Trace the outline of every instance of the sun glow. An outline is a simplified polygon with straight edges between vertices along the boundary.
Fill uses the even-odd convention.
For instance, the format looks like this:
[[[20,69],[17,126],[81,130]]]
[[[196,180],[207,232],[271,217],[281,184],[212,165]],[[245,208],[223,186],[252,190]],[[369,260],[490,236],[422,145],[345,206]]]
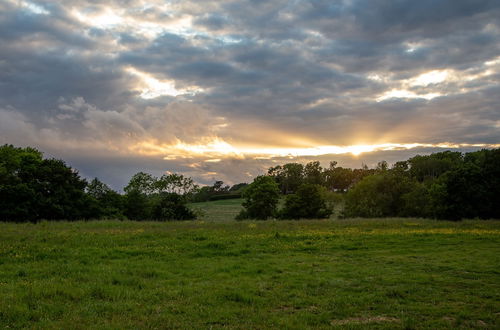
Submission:
[[[172,96],[176,96],[184,94],[189,94],[193,95],[204,90],[196,86],[186,89],[179,89],[175,87],[175,80],[162,80],[157,79],[150,74],[140,71],[132,67],[129,67],[124,70],[134,76],[138,77],[141,81],[141,92],[140,97],[144,99],[151,99],[159,97],[165,95]]]
[[[87,14],[74,10],[73,14],[77,19],[86,24],[96,27],[104,29],[112,27],[122,23],[124,19],[120,15],[116,14],[114,10],[110,8],[106,8],[105,10],[97,14]]]
[[[436,84],[441,83],[447,80],[447,79],[450,74],[447,70],[434,70],[422,74],[410,80],[410,83],[409,81],[410,86],[427,86],[431,84]]]
[[[209,158],[208,162],[219,162],[224,158],[241,158],[268,159],[278,157],[293,157],[318,156],[332,154],[351,154],[355,157],[365,153],[378,151],[405,150],[416,148],[454,148],[477,147],[499,148],[500,144],[495,145],[485,144],[462,144],[444,143],[434,144],[412,143],[401,144],[397,143],[391,143],[367,145],[357,145],[345,146],[327,145],[305,148],[254,148],[246,146],[235,146],[230,144],[219,138],[212,138],[199,143],[191,144],[179,141],[174,144],[158,144],[153,141],[147,142],[142,142],[133,146],[132,150],[141,154],[161,156],[168,160],[180,158]]]
[[[389,99],[395,98],[416,99],[421,99],[430,100],[443,95],[440,93],[434,93],[418,94],[414,92],[406,90],[398,90],[395,89],[388,91],[381,95],[375,101],[380,102]]]

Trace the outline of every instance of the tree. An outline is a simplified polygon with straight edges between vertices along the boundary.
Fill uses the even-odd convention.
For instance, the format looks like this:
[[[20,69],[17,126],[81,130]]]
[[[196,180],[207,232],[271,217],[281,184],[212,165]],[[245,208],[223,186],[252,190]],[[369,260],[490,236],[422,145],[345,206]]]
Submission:
[[[124,219],[124,200],[123,196],[119,194],[95,177],[86,187],[86,193],[92,200],[91,205],[93,205],[93,213],[95,214],[94,218],[120,219]]]
[[[36,173],[38,166],[43,162],[42,153],[32,148],[17,148],[11,145],[4,145],[0,147],[0,220],[7,221],[35,221],[38,217],[39,208],[38,201],[38,196],[33,183],[36,182]]]
[[[299,163],[288,163],[282,166],[278,166],[269,168],[268,173],[269,176],[273,177],[279,186],[279,188],[283,194],[287,194],[292,193],[303,183],[304,177],[304,166]]]
[[[418,155],[409,159],[408,162],[410,175],[422,183],[425,180],[432,180],[437,178],[444,173],[460,166],[463,162],[463,155],[459,152],[446,151],[424,156]]]
[[[125,192],[128,193],[134,190],[140,193],[145,195],[149,195],[153,193],[156,188],[155,186],[157,179],[150,174],[142,172],[137,172],[139,173],[134,174],[128,184],[124,189]]]
[[[38,196],[39,208],[38,217],[42,219],[58,219],[73,220],[92,217],[88,212],[88,200],[85,195],[84,190],[87,184],[86,181],[79,177],[78,172],[67,166],[62,160],[50,159],[44,159],[37,170],[36,180],[33,184]]]
[[[324,196],[324,192],[325,188],[319,185],[313,184],[304,184],[299,187],[295,193],[287,196],[285,201],[285,205],[283,209],[280,213],[280,217],[286,219],[298,219],[302,218],[306,219],[319,218],[328,218],[333,212],[331,208],[327,206],[326,200]]]
[[[437,179],[435,184],[441,186],[440,190],[435,189],[434,197],[435,213],[436,217],[453,220],[459,220],[465,218],[500,218],[500,149],[493,150],[483,150],[467,154],[464,158],[464,162],[443,174]]]
[[[135,220],[143,220],[150,219],[152,215],[152,205],[150,196],[154,192],[156,188],[155,186],[157,179],[150,174],[142,172],[134,174],[128,184],[124,189],[125,193],[125,216],[130,219]]]
[[[233,185],[229,190],[229,192],[239,192],[243,191],[244,188],[248,186],[248,183],[240,183]]]
[[[153,219],[162,221],[169,220],[189,220],[196,219],[196,216],[193,211],[189,209],[186,205],[186,201],[184,197],[176,193],[168,193],[164,192],[159,194],[158,198],[153,206]]]
[[[324,177],[323,170],[321,166],[319,161],[314,161],[307,163],[304,168],[304,181],[307,183],[311,184],[324,185],[325,182]]]
[[[136,189],[132,190],[129,190],[125,196],[125,205],[124,207],[125,211],[125,215],[128,219],[135,220],[145,220],[151,218],[151,206],[150,199],[148,199],[148,196]]]
[[[350,168],[335,167],[336,161],[335,163],[331,163],[330,168],[324,170],[325,184],[328,190],[335,191],[339,191],[344,192],[352,185],[354,177],[353,172]]]
[[[403,199],[403,195],[411,192],[414,187],[414,182],[405,176],[398,175],[393,172],[382,172],[377,174],[364,177],[362,180],[349,190],[346,196],[346,201],[344,215],[348,217],[377,217],[396,216],[403,215],[403,210],[404,204]]]
[[[179,174],[172,173],[162,175],[159,179],[153,178],[153,191],[157,193],[174,193],[182,195],[189,195],[193,194],[196,190],[197,186],[192,179]]]
[[[245,200],[242,204],[244,208],[237,217],[237,219],[262,219],[264,220],[275,216],[278,202],[280,197],[280,193],[278,185],[272,177],[268,176],[257,176],[254,180],[246,189],[243,193]]]

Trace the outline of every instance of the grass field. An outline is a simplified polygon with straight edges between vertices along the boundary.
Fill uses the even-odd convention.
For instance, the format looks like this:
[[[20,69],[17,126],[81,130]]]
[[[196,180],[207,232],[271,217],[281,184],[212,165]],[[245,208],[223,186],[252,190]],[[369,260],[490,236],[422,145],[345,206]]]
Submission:
[[[105,328],[109,329],[166,328],[371,328],[500,328],[500,221],[482,221],[444,222],[411,219],[353,220],[239,222],[233,221],[199,221],[162,223],[105,221],[99,222],[44,222],[37,224],[0,224],[0,328],[46,328],[69,329]],[[219,218],[208,213],[218,211],[212,203],[205,219]]]
[[[203,221],[230,221],[234,220],[242,208],[243,199],[230,199],[226,200],[222,200],[206,202],[194,203],[190,203],[189,206],[192,209],[197,213],[199,219]]]

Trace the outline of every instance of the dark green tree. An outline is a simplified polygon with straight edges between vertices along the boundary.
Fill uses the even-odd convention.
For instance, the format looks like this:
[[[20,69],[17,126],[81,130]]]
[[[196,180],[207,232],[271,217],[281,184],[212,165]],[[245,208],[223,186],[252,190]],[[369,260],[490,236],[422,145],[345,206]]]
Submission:
[[[186,206],[186,199],[182,196],[176,193],[169,193],[163,192],[158,195],[155,202],[153,206],[153,213],[152,215],[154,220],[162,221],[175,220],[189,220],[196,219],[195,213]]]
[[[304,168],[304,182],[307,183],[311,184],[324,185],[325,183],[325,177],[323,172],[323,168],[321,166],[319,161],[313,161],[308,163],[307,163]]]
[[[415,183],[406,176],[398,175],[393,172],[382,172],[377,174],[364,177],[361,181],[348,191],[345,201],[344,215],[348,217],[382,217],[403,215],[403,211],[404,205],[403,196],[413,190]]]
[[[118,219],[124,219],[124,197],[113,190],[103,182],[96,178],[95,178],[86,186],[86,193],[92,200],[91,204],[94,209],[95,218]]]
[[[17,148],[11,145],[0,146],[0,219],[8,221],[36,221],[42,219],[56,220],[61,219],[73,220],[93,217],[91,201],[85,193],[86,181],[81,178],[77,171],[66,165],[63,161],[54,159],[43,159],[42,153],[32,148]]]
[[[135,220],[144,220],[151,219],[152,215],[152,206],[151,199],[147,195],[143,193],[138,190],[134,189],[135,190],[129,190],[124,197],[125,201],[124,206],[125,215],[128,219]]]
[[[285,204],[283,209],[280,213],[280,217],[286,219],[311,219],[328,218],[333,212],[331,208],[327,205],[324,193],[325,188],[316,184],[304,184],[299,187],[295,193],[286,196]]]
[[[337,162],[331,162],[330,167],[324,170],[325,186],[328,190],[332,191],[336,191],[345,192],[353,183],[354,178],[353,171],[348,168],[336,167]]]
[[[242,204],[244,208],[237,217],[237,219],[260,219],[264,220],[275,216],[280,196],[280,193],[278,185],[272,177],[268,176],[257,176],[254,180],[245,190],[242,197],[246,199]]]

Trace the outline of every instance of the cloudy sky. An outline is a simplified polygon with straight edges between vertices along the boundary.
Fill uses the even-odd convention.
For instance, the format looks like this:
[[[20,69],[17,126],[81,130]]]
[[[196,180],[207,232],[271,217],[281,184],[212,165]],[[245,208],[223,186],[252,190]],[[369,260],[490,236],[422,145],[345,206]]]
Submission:
[[[371,166],[382,159],[391,162],[415,155],[450,149],[466,151],[500,146],[500,0],[343,0],[292,1],[270,0],[238,1],[157,1],[121,0],[86,1],[0,0],[0,143],[37,147],[50,157],[62,158],[88,178],[96,176],[117,189],[121,189],[135,172],[144,171],[157,175],[169,170],[191,176],[203,185],[218,179],[231,183],[247,181],[273,164],[297,161],[321,160],[324,166],[332,159],[345,166],[358,167],[363,163]]]

